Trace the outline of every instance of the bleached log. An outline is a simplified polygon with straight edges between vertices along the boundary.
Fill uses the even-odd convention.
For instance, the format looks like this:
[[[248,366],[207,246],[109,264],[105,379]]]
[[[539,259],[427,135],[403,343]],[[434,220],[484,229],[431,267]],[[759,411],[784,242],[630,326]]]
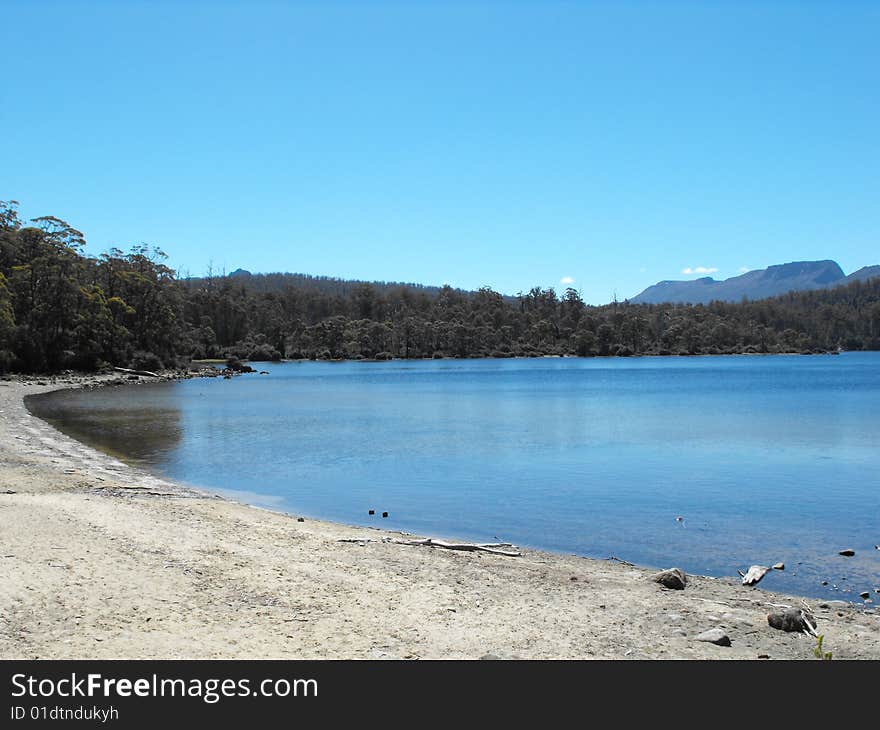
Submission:
[[[119,367],[114,367],[114,371],[134,375],[151,377],[158,378],[165,378],[166,376],[150,371],[142,370],[137,370]]]
[[[476,552],[474,551],[484,552],[511,557],[518,557],[522,554],[518,551],[511,551],[499,549],[503,547],[513,547],[508,543],[484,543],[480,544],[472,543],[452,543],[431,538],[407,540],[387,537],[382,540],[388,543],[415,546],[437,547],[450,550]]]
[[[771,570],[769,567],[764,566],[752,565],[746,574],[739,570],[737,571],[742,578],[742,585],[753,586],[760,582],[765,575]]]

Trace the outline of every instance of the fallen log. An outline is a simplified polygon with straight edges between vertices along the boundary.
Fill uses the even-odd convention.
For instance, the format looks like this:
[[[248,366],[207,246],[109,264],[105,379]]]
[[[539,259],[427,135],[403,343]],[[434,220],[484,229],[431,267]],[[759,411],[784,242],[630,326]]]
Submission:
[[[450,550],[476,552],[474,551],[484,552],[511,557],[518,557],[522,554],[518,551],[511,551],[499,549],[505,547],[514,547],[508,543],[452,543],[440,540],[436,540],[431,538],[407,540],[403,539],[386,537],[383,542],[402,545],[436,547]]]
[[[118,367],[113,367],[114,371],[134,375],[158,378],[166,378],[166,376],[151,371],[130,369],[126,368]]]
[[[764,566],[752,565],[746,573],[745,573],[740,570],[737,571],[742,578],[742,585],[749,586],[753,586],[760,582],[767,573],[770,572],[771,568]]]
[[[436,547],[445,549],[463,551],[478,551],[512,557],[520,557],[521,553],[517,551],[511,551],[500,549],[507,547],[515,547],[510,543],[452,543],[431,538],[419,539],[404,539],[388,537],[382,537],[382,543],[416,546]],[[374,538],[368,537],[361,537],[357,538],[340,538],[336,542],[365,545],[367,543],[380,542]]]

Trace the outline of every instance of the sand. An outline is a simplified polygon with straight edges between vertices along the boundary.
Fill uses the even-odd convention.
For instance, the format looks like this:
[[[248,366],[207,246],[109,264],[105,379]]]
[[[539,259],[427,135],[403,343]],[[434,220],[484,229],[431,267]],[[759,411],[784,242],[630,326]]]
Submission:
[[[685,591],[667,590],[649,579],[653,571],[617,562],[525,550],[520,558],[381,543],[386,532],[284,515],[229,501],[156,478],[76,442],[30,414],[23,404],[23,395],[92,382],[96,378],[0,379],[0,658],[345,658],[368,659],[466,658],[757,659],[813,659],[814,638],[770,629],[766,617],[773,604],[800,605],[801,599],[742,587],[736,580],[690,576]],[[833,658],[880,658],[880,617],[874,609],[810,600]],[[732,639],[730,648],[694,640],[697,634],[719,626]],[[359,536],[378,540],[361,545],[338,541]]]

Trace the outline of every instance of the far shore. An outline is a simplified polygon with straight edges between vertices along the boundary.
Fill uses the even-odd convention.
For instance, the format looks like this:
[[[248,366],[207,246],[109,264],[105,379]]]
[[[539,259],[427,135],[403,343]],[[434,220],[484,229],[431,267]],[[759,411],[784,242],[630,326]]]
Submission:
[[[744,587],[737,580],[689,576],[685,590],[669,590],[650,580],[654,572],[625,563],[524,550],[519,557],[403,545],[381,540],[401,533],[298,518],[234,502],[151,475],[75,441],[29,413],[22,401],[25,395],[120,381],[120,375],[64,375],[0,379],[0,658],[285,658],[416,659],[421,658],[814,659],[815,638],[770,628],[766,615],[780,606],[804,606],[803,599]],[[837,658],[880,659],[880,613],[844,602],[809,600],[825,649]],[[730,647],[696,640],[697,635],[717,627],[729,636]]]

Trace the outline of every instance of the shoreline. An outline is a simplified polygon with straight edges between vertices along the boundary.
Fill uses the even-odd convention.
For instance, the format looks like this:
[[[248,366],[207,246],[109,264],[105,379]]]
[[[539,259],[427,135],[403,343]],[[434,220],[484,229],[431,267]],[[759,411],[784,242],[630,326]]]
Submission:
[[[801,598],[746,588],[731,580],[689,575],[685,591],[668,590],[649,580],[654,571],[624,563],[524,549],[520,558],[373,542],[362,544],[338,541],[404,535],[398,532],[309,519],[299,523],[294,515],[237,502],[152,475],[72,439],[27,411],[24,395],[102,384],[119,376],[63,376],[0,380],[0,658],[15,658],[505,658],[813,658],[814,639],[769,628],[766,617],[773,604],[801,605]],[[880,658],[880,614],[845,602],[809,599],[833,658]],[[699,632],[722,627],[733,643],[729,648],[694,640]]]

